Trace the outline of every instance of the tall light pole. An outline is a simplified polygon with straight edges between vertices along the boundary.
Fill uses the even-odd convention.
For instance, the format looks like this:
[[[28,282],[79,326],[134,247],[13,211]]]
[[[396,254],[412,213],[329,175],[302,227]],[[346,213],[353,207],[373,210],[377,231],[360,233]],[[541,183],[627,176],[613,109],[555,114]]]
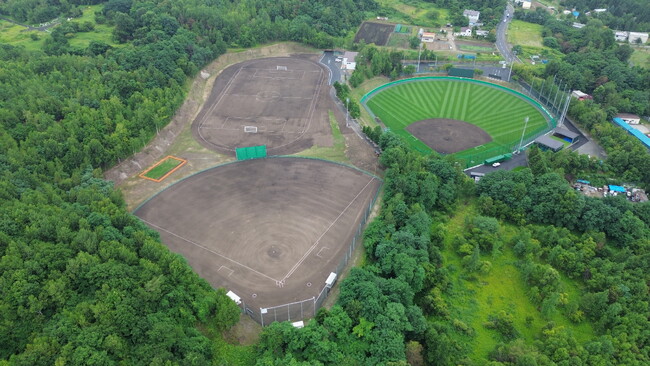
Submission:
[[[523,129],[520,141],[518,152],[520,153],[522,148],[523,140],[526,128],[527,128],[527,124],[529,120],[529,117],[527,117],[526,116],[525,121],[524,129]]]

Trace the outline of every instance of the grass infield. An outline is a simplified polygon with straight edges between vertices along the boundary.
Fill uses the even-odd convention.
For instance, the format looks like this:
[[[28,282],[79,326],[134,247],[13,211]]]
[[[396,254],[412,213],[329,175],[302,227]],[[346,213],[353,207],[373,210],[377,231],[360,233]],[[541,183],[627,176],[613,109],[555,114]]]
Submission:
[[[178,158],[173,156],[168,156],[163,159],[139,175],[142,178],[150,180],[156,182],[160,182],[166,178],[175,171],[187,163],[185,159]]]
[[[550,115],[543,112],[524,96],[506,88],[488,83],[462,79],[445,77],[429,78],[408,79],[381,89],[375,89],[362,98],[368,109],[377,117],[393,132],[405,138],[412,148],[426,154],[431,153],[432,149],[407,131],[406,127],[417,121],[435,118],[445,118],[463,121],[477,126],[489,134],[493,140],[486,144],[455,153],[456,158],[479,164],[493,152],[500,150],[495,156],[517,147],[523,131],[525,117],[529,118],[525,133],[525,138],[532,137],[549,128]]]

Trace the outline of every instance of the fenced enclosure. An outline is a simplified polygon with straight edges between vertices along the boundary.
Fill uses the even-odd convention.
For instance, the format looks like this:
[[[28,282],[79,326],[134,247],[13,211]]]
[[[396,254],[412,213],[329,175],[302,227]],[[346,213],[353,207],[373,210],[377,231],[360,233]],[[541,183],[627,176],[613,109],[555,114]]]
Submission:
[[[240,304],[242,311],[248,315],[254,320],[263,326],[268,325],[276,321],[289,321],[293,322],[314,317],[329,295],[332,285],[327,285],[325,277],[322,283],[312,285],[317,286],[323,286],[318,295],[306,299],[280,305],[258,308],[247,307],[245,303]],[[344,255],[335,267],[332,268],[331,272],[336,274],[338,279],[352,257],[355,249],[359,244],[363,242],[363,232],[380,192],[382,187],[380,187],[371,201],[366,208],[354,235],[348,245]]]
[[[492,156],[515,152],[535,139],[556,127],[556,121],[550,112],[529,93],[524,93],[500,85],[478,80],[463,79],[454,77],[417,77],[389,83],[372,90],[361,98],[361,102],[372,118],[379,120],[397,134],[403,137],[412,148],[426,155],[433,151],[429,146],[406,130],[407,126],[416,121],[434,118],[449,118],[470,123],[480,127],[492,137],[493,141],[452,154],[467,168],[481,163]],[[426,83],[427,81],[446,82],[449,86],[436,83]],[[464,142],[462,134],[454,138]],[[529,116],[531,122],[525,122]]]

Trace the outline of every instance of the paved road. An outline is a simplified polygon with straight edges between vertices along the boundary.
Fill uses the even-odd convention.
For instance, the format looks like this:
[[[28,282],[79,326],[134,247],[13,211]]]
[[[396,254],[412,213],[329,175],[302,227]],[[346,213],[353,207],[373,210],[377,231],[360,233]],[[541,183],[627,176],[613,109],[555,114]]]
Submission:
[[[506,33],[508,26],[513,18],[514,10],[512,3],[508,2],[501,21],[497,27],[496,34],[497,39],[496,44],[497,48],[507,62],[509,63],[518,61],[507,42]]]
[[[320,58],[320,63],[327,67],[330,71],[329,85],[331,85],[336,81],[341,81],[341,62],[336,61],[337,55],[336,57],[333,51],[325,51],[321,59]]]
[[[26,30],[47,32],[49,28],[53,27],[59,24],[59,23],[58,19],[56,19],[48,24],[48,25],[37,27],[35,27],[18,22],[6,17],[0,16],[0,19],[3,20],[7,21],[16,25],[18,25],[26,28],[28,29]]]

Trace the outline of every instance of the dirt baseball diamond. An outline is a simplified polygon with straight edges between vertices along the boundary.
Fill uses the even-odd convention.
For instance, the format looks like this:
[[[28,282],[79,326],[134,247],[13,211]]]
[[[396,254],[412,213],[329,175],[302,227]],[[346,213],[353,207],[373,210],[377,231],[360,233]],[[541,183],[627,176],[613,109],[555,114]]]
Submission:
[[[233,155],[236,148],[266,144],[269,155],[291,154],[308,148],[314,145],[314,139],[323,134],[329,134],[329,125],[327,111],[328,100],[327,73],[324,67],[311,59],[313,56],[265,58],[247,61],[226,68],[217,79],[207,101],[192,126],[194,136],[205,147],[223,153]]]
[[[436,151],[443,154],[449,154],[485,144],[492,141],[492,137],[483,130],[475,125],[463,121],[439,118],[437,119],[428,119],[415,122],[406,127],[407,131],[431,148]]]
[[[334,271],[347,250],[366,209],[375,196],[381,184],[380,179],[353,168],[319,160],[295,158],[269,158],[243,161],[216,167],[192,176],[159,193],[136,210],[135,214],[151,227],[159,232],[162,240],[172,251],[182,254],[199,275],[216,287],[224,287],[240,296],[248,308],[258,311],[262,307],[270,307],[318,296],[330,272]]]

